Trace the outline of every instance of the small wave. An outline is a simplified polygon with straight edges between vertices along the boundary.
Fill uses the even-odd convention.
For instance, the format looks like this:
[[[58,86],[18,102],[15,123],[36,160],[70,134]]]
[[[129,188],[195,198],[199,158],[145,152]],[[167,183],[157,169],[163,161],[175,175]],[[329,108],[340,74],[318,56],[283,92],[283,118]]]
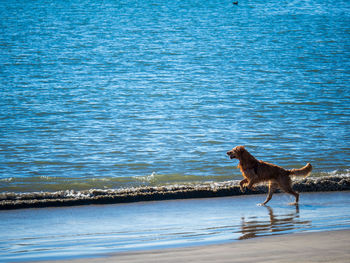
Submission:
[[[177,174],[160,174],[153,172],[152,174],[144,176],[122,177],[79,177],[81,178],[63,177],[35,176],[31,177],[13,177],[0,179],[0,192],[13,192],[17,193],[32,192],[41,192],[39,191],[50,192],[70,190],[80,191],[92,189],[115,189],[135,187],[158,186],[173,184],[192,184],[201,183],[209,181],[226,181],[232,179],[232,176],[201,176]]]
[[[193,175],[175,174],[159,174],[155,172],[152,172],[152,174],[144,176],[137,176],[133,177],[133,179],[140,182],[149,184],[155,186],[157,186],[178,183],[194,183],[192,184],[211,181],[223,181],[232,179],[232,176],[197,176]]]
[[[331,176],[345,176],[350,177],[350,169],[347,169],[343,170],[335,170],[327,173]]]
[[[151,175],[143,176],[135,177],[135,179],[140,181],[143,182],[153,182],[157,180],[156,176],[157,177],[156,171],[155,173],[154,171]]]
[[[0,194],[0,209],[11,209],[41,207],[64,206],[95,204],[107,204],[146,201],[177,199],[218,197],[238,195],[242,194],[240,190],[238,181],[226,181],[224,182],[209,182],[197,184],[178,184],[158,186],[132,187],[117,189],[93,189],[81,191],[69,190],[53,192],[14,193],[10,192]],[[293,188],[300,192],[335,191],[350,190],[350,176],[329,176],[320,178],[305,178],[294,183]],[[258,185],[254,191],[249,190],[244,194],[258,194],[267,192],[267,187],[264,185]]]

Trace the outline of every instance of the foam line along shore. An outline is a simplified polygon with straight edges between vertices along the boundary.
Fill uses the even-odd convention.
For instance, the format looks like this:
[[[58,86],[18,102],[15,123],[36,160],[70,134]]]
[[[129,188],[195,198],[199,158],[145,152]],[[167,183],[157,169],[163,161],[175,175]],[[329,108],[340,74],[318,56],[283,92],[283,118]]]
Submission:
[[[267,187],[264,185],[257,186],[255,190],[248,190],[243,194],[239,187],[238,181],[227,181],[225,182],[209,182],[198,184],[178,184],[158,186],[150,186],[103,190],[99,189],[94,189],[79,191],[70,190],[53,192],[16,193],[10,192],[0,194],[0,210],[9,209],[52,207],[99,204],[104,204],[125,203],[143,201],[154,201],[176,199],[201,198],[230,196],[246,194],[261,194],[267,192]],[[294,182],[293,188],[300,192],[346,191],[350,189],[350,177],[346,176],[328,176],[320,178],[308,178]]]

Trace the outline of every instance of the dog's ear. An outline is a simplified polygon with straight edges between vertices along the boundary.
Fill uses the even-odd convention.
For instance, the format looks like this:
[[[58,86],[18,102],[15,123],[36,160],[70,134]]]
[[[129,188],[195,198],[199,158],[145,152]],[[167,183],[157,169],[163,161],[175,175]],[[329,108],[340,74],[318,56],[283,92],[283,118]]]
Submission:
[[[245,147],[243,146],[236,146],[235,149],[235,153],[240,156],[244,153],[242,152],[245,152]]]
[[[237,146],[236,149],[237,152],[241,152],[245,151],[245,147],[243,146]]]

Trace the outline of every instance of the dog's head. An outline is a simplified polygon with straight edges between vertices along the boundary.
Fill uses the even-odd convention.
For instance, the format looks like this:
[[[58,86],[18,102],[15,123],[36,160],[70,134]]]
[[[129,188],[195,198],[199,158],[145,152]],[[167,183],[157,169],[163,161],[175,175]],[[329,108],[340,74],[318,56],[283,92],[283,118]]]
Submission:
[[[245,150],[244,146],[237,146],[231,150],[227,152],[227,154],[230,158],[231,159],[235,159],[233,158],[239,159],[240,159],[240,158]]]

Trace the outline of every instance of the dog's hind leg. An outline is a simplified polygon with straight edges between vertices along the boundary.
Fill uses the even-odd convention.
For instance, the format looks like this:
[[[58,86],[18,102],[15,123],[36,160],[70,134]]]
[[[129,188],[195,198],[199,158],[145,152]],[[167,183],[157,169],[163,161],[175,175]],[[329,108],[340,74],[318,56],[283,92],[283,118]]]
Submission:
[[[287,192],[295,196],[295,202],[294,203],[290,203],[290,205],[298,205],[299,199],[299,193],[298,193],[291,189],[291,191],[289,192]]]
[[[262,206],[266,205],[270,200],[271,200],[272,196],[278,185],[274,182],[270,181],[269,183],[269,187],[268,194],[266,200],[262,203],[257,205]]]
[[[299,201],[299,193],[295,192],[292,188],[290,184],[286,185],[281,185],[279,186],[283,189],[282,190],[289,194],[291,194],[295,196],[295,201],[294,203],[290,203],[290,205],[297,205]]]

